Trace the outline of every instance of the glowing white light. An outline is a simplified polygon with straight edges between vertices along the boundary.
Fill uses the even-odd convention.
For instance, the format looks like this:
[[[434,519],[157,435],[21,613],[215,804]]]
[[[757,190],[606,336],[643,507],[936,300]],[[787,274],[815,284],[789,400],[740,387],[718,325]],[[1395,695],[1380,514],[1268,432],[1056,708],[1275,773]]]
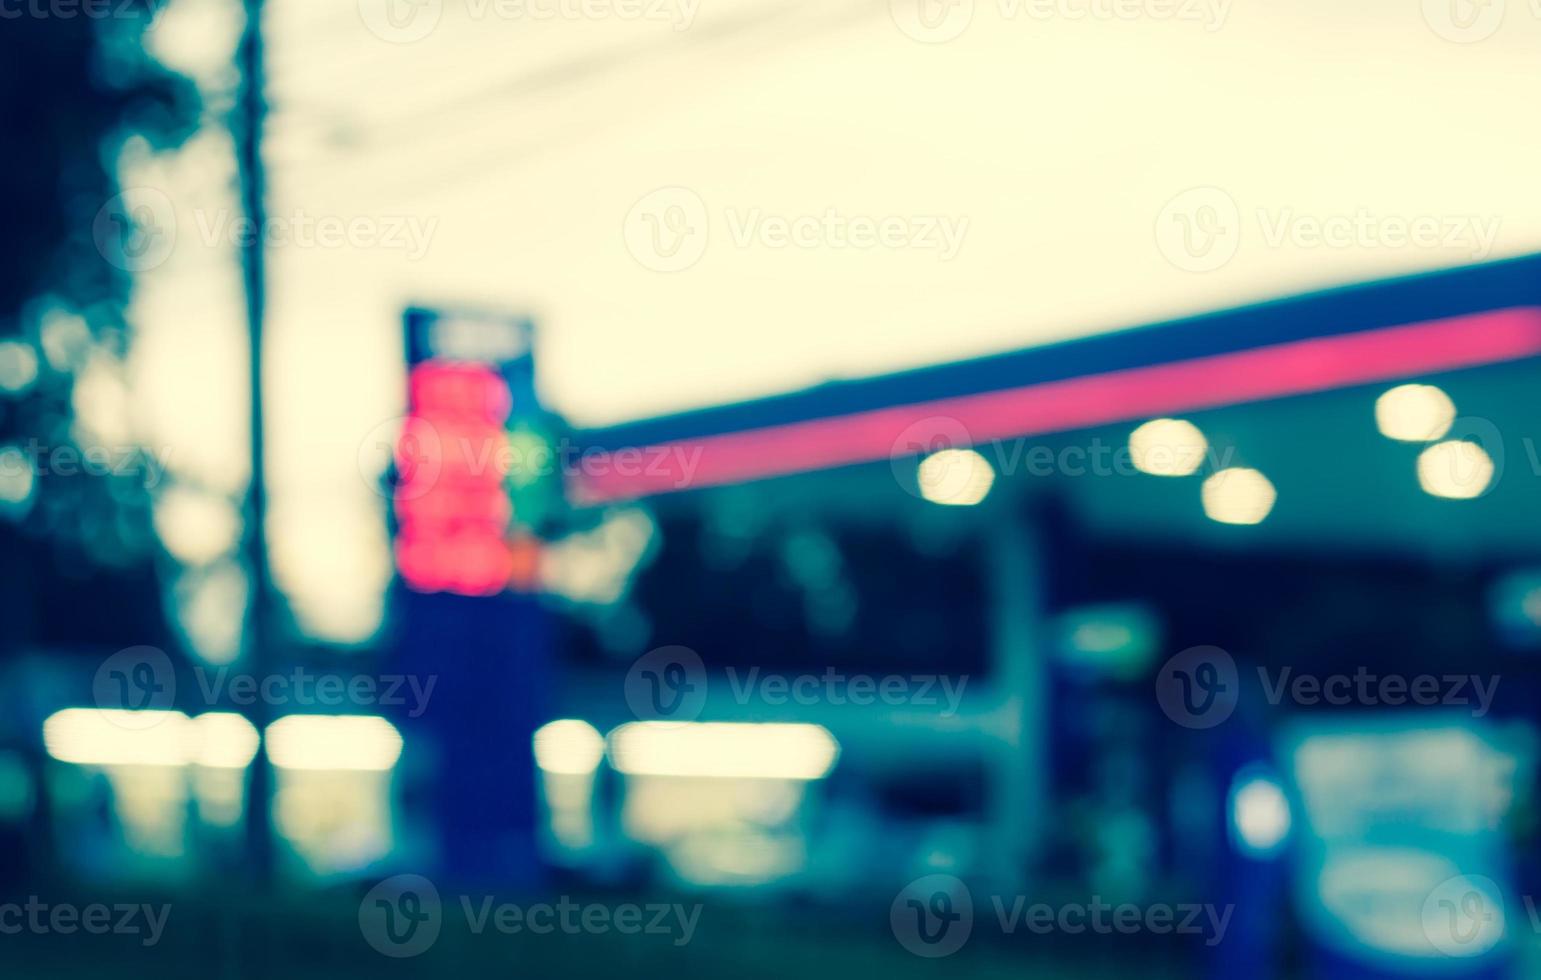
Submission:
[[[1438,387],[1418,384],[1408,384],[1392,388],[1378,398],[1375,408],[1376,423],[1381,433],[1391,439],[1412,442],[1426,442],[1441,438],[1448,432],[1456,416],[1456,409],[1450,397]]]
[[[342,497],[300,494],[276,497],[270,518],[273,537],[272,569],[275,580],[292,599],[296,614],[308,633],[343,642],[361,642],[378,627],[383,592],[392,575],[392,561],[386,530],[377,513],[347,505]]]
[[[609,736],[610,757],[616,769],[629,775],[816,780],[828,774],[838,755],[839,745],[828,731],[819,725],[792,723],[705,723],[635,722],[617,728]]]
[[[127,711],[116,709],[74,708],[60,710],[44,721],[43,734],[45,747],[50,756],[60,761],[86,765],[121,765],[180,766],[195,764],[211,768],[240,769],[248,765],[258,749],[257,730],[244,718],[234,713],[210,712],[192,719],[179,711]]]
[[[371,716],[288,715],[267,726],[266,751],[273,764],[281,769],[343,771],[384,771],[394,767],[402,751],[403,741],[397,729],[383,718]]]
[[[1263,776],[1252,776],[1243,778],[1232,790],[1230,808],[1232,825],[1237,840],[1243,849],[1255,854],[1266,854],[1276,849],[1288,835],[1292,822],[1289,804],[1283,789],[1274,779]]]
[[[1129,449],[1134,467],[1150,475],[1176,477],[1192,475],[1202,466],[1208,447],[1207,439],[1195,425],[1184,420],[1164,418],[1148,422],[1133,431],[1129,439]]]
[[[976,451],[968,449],[949,449],[937,452],[925,458],[919,465],[918,482],[921,493],[926,500],[945,506],[973,506],[983,501],[993,487],[995,472],[988,460]]]
[[[146,32],[145,43],[159,61],[185,74],[212,81],[227,64],[233,55],[241,24],[240,12],[227,4],[171,3],[158,10],[153,29]]]
[[[45,720],[43,728],[44,745],[49,755],[59,761],[89,765],[144,765],[181,766],[187,761],[191,736],[188,717],[180,711],[128,711],[115,709],[71,708],[58,711]]]
[[[41,346],[48,363],[58,371],[74,370],[84,359],[92,347],[91,332],[86,320],[79,314],[57,307],[48,311],[43,317],[40,336]]]
[[[1417,471],[1420,484],[1427,493],[1439,497],[1451,499],[1471,499],[1481,496],[1491,485],[1495,472],[1494,462],[1482,447],[1472,442],[1453,440],[1432,445],[1421,453],[1417,462]]]
[[[123,446],[132,439],[131,414],[128,408],[129,394],[121,361],[98,351],[86,357],[77,372],[71,394],[76,426],[84,442],[94,441],[109,446]]]
[[[543,726],[533,735],[533,749],[538,766],[545,772],[570,775],[584,775],[594,772],[604,755],[605,745],[603,736],[591,725],[581,720],[565,719],[551,722]]]
[[[0,389],[9,392],[20,392],[30,386],[37,376],[38,362],[36,351],[30,344],[19,341],[0,341]]]
[[[209,712],[192,719],[194,745],[189,761],[204,767],[222,769],[243,769],[252,761],[258,749],[259,736],[255,727],[242,715],[226,712]]]
[[[240,530],[240,516],[228,499],[184,487],[173,487],[163,492],[155,502],[153,516],[155,528],[167,550],[180,561],[194,565],[208,564],[233,549],[238,541]]]
[[[1220,523],[1239,525],[1257,525],[1267,518],[1277,500],[1277,492],[1271,482],[1260,472],[1254,469],[1237,467],[1220,470],[1204,481],[1201,492],[1203,506],[1207,516]]]
[[[0,450],[0,502],[11,505],[25,504],[31,497],[35,481],[32,464],[21,449],[15,446],[7,446]]]
[[[205,567],[184,569],[177,577],[173,590],[176,613],[192,650],[210,663],[225,664],[233,662],[240,653],[242,633],[242,615],[247,599],[247,577],[239,562],[226,559]]]

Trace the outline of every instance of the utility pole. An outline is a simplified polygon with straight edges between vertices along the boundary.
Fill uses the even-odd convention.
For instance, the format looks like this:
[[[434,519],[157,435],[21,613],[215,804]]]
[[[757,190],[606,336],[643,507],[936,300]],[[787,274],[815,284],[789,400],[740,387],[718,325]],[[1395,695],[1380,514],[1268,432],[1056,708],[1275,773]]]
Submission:
[[[242,209],[255,232],[243,240],[240,251],[246,301],[249,348],[250,463],[251,473],[244,507],[244,550],[249,582],[249,600],[245,633],[247,662],[253,675],[264,676],[274,667],[274,595],[270,574],[265,520],[267,511],[263,393],[263,348],[266,289],[265,241],[267,224],[266,178],[262,157],[262,137],[267,113],[262,26],[263,0],[238,0],[244,4],[245,22],[237,54],[240,83],[231,125],[236,151]],[[274,780],[264,741],[251,766],[247,800],[247,860],[249,872],[258,888],[271,884],[274,852],[270,806]],[[269,707],[258,697],[249,710],[248,719],[264,737],[270,718]]]

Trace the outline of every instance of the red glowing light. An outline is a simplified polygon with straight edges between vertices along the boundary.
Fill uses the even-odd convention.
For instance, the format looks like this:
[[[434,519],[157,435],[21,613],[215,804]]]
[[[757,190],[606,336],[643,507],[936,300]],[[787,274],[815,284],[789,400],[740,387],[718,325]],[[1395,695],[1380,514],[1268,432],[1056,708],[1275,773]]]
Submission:
[[[429,361],[415,367],[409,378],[409,404],[413,414],[439,421],[458,420],[489,423],[501,426],[507,419],[511,409],[512,397],[506,382],[489,366],[480,364]]]
[[[507,383],[486,365],[429,361],[414,367],[409,378],[411,416],[403,429],[396,453],[400,476],[392,502],[400,525],[395,547],[396,564],[404,581],[413,590],[487,597],[503,590],[518,569],[508,540],[513,509],[504,490],[498,450],[506,438],[503,427],[513,403]]]

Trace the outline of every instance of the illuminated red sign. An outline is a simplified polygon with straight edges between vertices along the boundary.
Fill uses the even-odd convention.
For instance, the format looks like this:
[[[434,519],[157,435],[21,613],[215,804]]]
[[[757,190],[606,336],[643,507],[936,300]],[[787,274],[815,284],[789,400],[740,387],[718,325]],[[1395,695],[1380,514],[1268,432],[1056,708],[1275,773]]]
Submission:
[[[392,500],[399,527],[395,545],[396,565],[403,580],[412,590],[476,596],[494,595],[506,588],[518,569],[510,538],[512,508],[497,460],[513,402],[508,382],[492,367],[482,364],[429,359],[414,366],[409,376],[409,416],[397,445],[398,480]]]

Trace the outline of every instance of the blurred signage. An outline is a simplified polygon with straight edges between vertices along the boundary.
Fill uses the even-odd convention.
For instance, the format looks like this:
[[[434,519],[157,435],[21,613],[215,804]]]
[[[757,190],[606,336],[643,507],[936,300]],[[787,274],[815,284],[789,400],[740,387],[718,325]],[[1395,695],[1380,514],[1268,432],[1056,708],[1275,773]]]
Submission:
[[[413,591],[483,596],[533,586],[539,547],[530,530],[536,523],[517,506],[522,493],[528,503],[523,510],[538,510],[538,501],[528,491],[537,481],[532,474],[554,472],[552,453],[534,386],[533,327],[528,319],[412,309],[406,315],[409,409],[397,446],[393,507],[396,520],[395,559],[402,581]]]
[[[403,588],[398,595],[398,660],[405,673],[437,676],[433,711],[398,718],[407,743],[434,760],[423,791],[431,821],[426,830],[439,872],[450,878],[495,880],[527,885],[539,878],[532,735],[547,713],[552,626],[540,600],[533,595],[542,554],[541,534],[561,500],[560,467],[556,465],[552,421],[536,398],[532,323],[523,317],[414,309],[405,314],[409,411],[398,441],[393,499],[396,565]]]
[[[497,365],[505,365],[528,359],[531,353],[533,331],[528,320],[458,315],[441,315],[419,311],[424,349],[434,358],[453,361],[468,361]]]
[[[1510,860],[1500,829],[1512,806],[1522,759],[1486,729],[1454,721],[1366,722],[1304,726],[1286,739],[1285,756],[1291,768],[1305,823],[1298,853],[1297,902],[1308,931],[1321,946],[1383,968],[1423,965],[1465,968],[1502,958],[1514,935],[1512,918],[1525,915],[1509,895]]]

